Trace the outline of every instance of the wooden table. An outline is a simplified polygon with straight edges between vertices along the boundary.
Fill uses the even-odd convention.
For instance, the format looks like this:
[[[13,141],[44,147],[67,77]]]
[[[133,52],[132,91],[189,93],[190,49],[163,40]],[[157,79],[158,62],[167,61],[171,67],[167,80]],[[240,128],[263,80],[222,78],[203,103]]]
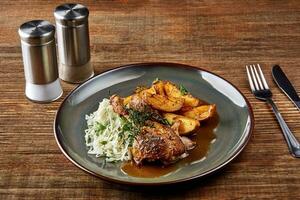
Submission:
[[[1,12],[0,51],[0,199],[16,199],[25,197],[31,199],[66,198],[99,199],[253,199],[300,199],[300,161],[290,156],[285,142],[273,115],[265,103],[255,99],[249,90],[245,72],[245,64],[261,63],[265,71],[279,108],[293,132],[300,140],[300,113],[272,82],[270,71],[272,64],[280,64],[296,88],[300,92],[300,4],[298,0],[290,1],[194,1],[142,1],[138,0],[102,1],[88,1],[83,3],[90,9],[90,32],[92,60],[97,74],[105,70],[129,63],[146,62],[177,62],[202,67],[212,71],[231,81],[243,92],[252,104],[256,122],[254,133],[247,147],[233,162],[220,173],[202,180],[177,186],[154,188],[129,187],[106,182],[82,171],[69,162],[60,151],[55,141],[52,128],[54,115],[63,98],[50,104],[34,104],[24,97],[24,78],[19,36],[16,31],[21,23],[34,19],[44,19],[54,22],[53,11],[55,7],[64,2],[46,1],[6,1],[0,2]],[[62,83],[65,97],[76,85]]]

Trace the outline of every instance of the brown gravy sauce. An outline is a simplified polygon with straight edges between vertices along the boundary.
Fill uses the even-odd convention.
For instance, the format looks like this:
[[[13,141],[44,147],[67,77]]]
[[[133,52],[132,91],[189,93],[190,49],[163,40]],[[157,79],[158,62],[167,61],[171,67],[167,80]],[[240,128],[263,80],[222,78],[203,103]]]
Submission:
[[[216,138],[215,133],[214,135],[214,130],[217,126],[219,122],[219,118],[216,113],[214,116],[206,121],[202,122],[200,127],[198,131],[193,135],[189,137],[196,142],[197,146],[192,150],[188,152],[189,156],[172,165],[166,166],[156,164],[146,164],[140,167],[136,166],[133,162],[126,162],[121,165],[122,172],[128,175],[136,177],[150,178],[159,177],[170,173],[178,169],[183,166],[188,165],[196,161],[199,161],[205,157],[210,147],[210,145]]]

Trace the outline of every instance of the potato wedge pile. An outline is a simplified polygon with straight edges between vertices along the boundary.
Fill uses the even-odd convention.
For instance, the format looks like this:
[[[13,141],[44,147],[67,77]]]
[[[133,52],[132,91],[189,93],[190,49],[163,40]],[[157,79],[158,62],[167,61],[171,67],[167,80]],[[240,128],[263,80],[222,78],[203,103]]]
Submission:
[[[208,119],[214,115],[216,111],[216,104],[207,105],[203,105],[203,102],[197,98],[193,96],[184,89],[168,81],[163,81],[159,80],[154,82],[150,88],[147,88],[136,90],[135,94],[137,94],[142,98],[153,108],[159,111],[162,115],[171,125],[175,123],[180,123],[178,131],[180,135],[188,135],[196,131],[200,126],[200,122]],[[132,96],[124,97],[124,103],[125,105],[129,103]]]

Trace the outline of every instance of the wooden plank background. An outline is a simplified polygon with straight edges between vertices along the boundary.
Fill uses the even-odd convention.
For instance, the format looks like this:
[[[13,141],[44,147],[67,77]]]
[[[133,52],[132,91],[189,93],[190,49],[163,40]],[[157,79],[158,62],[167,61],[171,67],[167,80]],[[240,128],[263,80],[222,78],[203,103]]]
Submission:
[[[254,109],[256,124],[253,136],[242,154],[220,173],[202,180],[171,187],[145,188],[123,186],[105,182],[82,171],[69,162],[61,153],[54,139],[52,127],[54,115],[62,99],[50,104],[35,104],[24,98],[24,78],[19,36],[16,31],[21,23],[34,19],[44,19],[54,22],[53,11],[56,6],[65,2],[53,1],[17,1],[1,0],[0,5],[0,125],[0,199],[55,199],[59,198],[104,199],[254,199],[300,199],[300,161],[290,156],[280,130],[270,109],[262,102],[255,99],[249,91],[245,73],[245,64],[260,63],[265,71],[279,108],[293,132],[300,140],[300,113],[272,82],[270,71],[272,65],[280,64],[296,88],[300,93],[300,4],[299,0],[223,1],[216,0],[188,1],[180,0],[168,1],[115,0],[81,2],[90,9],[90,32],[92,60],[96,73],[125,64],[140,62],[177,62],[202,67],[218,74],[235,84],[249,99]],[[76,86],[62,82],[65,97]]]

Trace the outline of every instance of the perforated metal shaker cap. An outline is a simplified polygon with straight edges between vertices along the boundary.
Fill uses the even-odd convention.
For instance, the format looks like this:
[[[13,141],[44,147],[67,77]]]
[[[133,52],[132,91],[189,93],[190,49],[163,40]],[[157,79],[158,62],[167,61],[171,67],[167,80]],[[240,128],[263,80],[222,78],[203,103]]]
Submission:
[[[56,8],[54,12],[54,14],[56,21],[63,25],[68,26],[77,26],[82,24],[85,23],[88,18],[89,14],[89,10],[84,6],[80,4],[76,4],[71,3],[67,4],[64,4],[57,7]]]
[[[47,21],[41,20],[34,20],[22,24],[19,29],[19,34],[22,40],[22,41],[26,42],[31,45],[37,45],[46,43],[54,39],[55,29],[55,27]]]

